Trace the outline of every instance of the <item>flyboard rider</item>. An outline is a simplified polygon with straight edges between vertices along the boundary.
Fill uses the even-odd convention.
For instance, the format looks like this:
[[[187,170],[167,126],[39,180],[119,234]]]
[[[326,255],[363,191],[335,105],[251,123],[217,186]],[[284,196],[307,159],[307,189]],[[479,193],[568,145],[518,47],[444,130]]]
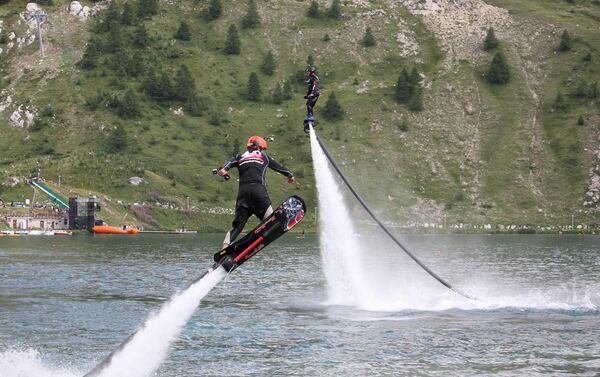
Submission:
[[[263,152],[268,146],[264,138],[257,136],[251,136],[247,142],[247,151],[242,154],[238,154],[234,156],[221,168],[216,172],[219,176],[226,177],[230,168],[237,167],[239,174],[239,186],[234,219],[232,223],[232,227],[227,233],[223,242],[223,250],[238,237],[250,216],[255,215],[262,221],[269,216],[273,211],[268,193],[265,184],[265,179],[267,167],[281,174],[286,176],[289,184],[294,184],[296,181],[291,171]]]

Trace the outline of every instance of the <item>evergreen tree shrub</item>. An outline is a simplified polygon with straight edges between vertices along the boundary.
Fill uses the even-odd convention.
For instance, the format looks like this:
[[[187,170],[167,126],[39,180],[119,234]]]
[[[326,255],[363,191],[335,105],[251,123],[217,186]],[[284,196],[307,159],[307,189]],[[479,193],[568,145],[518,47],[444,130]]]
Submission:
[[[333,0],[327,12],[327,14],[329,18],[338,19],[341,15],[341,4],[340,0]]]
[[[422,89],[420,86],[416,86],[414,89],[410,99],[408,103],[408,107],[411,111],[418,112],[423,110],[424,108],[423,104]]]
[[[125,2],[123,6],[123,10],[120,19],[121,24],[125,26],[130,26],[134,24],[134,10],[130,3],[129,2]]]
[[[248,0],[248,7],[246,15],[242,19],[242,28],[256,28],[260,26],[260,17],[258,13],[257,8],[256,0]]]
[[[175,34],[174,33],[174,38],[184,41],[190,41],[191,39],[191,31],[190,31],[188,23],[184,21],[183,20],[180,24],[179,28]]]
[[[149,18],[158,13],[158,0],[138,0],[137,7],[137,15],[141,18]]]
[[[247,86],[247,93],[246,97],[248,100],[255,101],[259,101],[261,97],[261,92],[260,83],[257,75],[255,72],[251,72],[249,76]]]
[[[275,59],[273,54],[270,50],[265,57],[261,65],[261,71],[266,75],[272,76],[275,71],[276,65]]]
[[[507,84],[510,80],[510,69],[506,58],[504,54],[499,50],[494,56],[490,66],[487,73],[487,79],[490,84]]]
[[[292,83],[290,79],[289,79],[284,82],[282,90],[282,95],[284,100],[291,100],[293,97],[293,90]]]
[[[582,126],[586,123],[585,122],[584,119],[582,115],[580,115],[577,121],[577,125]]]
[[[189,69],[186,65],[182,65],[176,75],[174,87],[174,91],[176,98],[184,102],[188,102],[194,99],[196,95],[196,86],[195,81]]]
[[[491,27],[489,28],[488,28],[486,36],[484,40],[483,46],[483,50],[488,51],[489,51],[498,47],[499,43],[499,42],[495,35],[494,29]]]
[[[375,38],[370,27],[367,27],[364,35],[362,41],[363,46],[368,47],[370,47],[375,46],[376,42]]]
[[[226,40],[224,48],[224,52],[229,55],[239,55],[241,51],[241,44],[239,34],[236,27],[233,23],[229,28],[227,34]]]
[[[117,113],[121,118],[128,119],[138,118],[141,114],[141,104],[139,99],[136,93],[132,89],[128,89],[125,93],[119,104],[117,109]]]
[[[327,33],[326,33],[323,38],[324,43],[325,42],[329,42],[331,39],[330,35]]]
[[[145,23],[140,23],[136,28],[133,34],[133,42],[134,46],[138,48],[142,48],[147,47],[150,43],[150,37],[144,24]]]
[[[222,8],[221,1],[219,0],[211,0],[208,8],[205,15],[205,18],[209,20],[214,20],[218,18],[222,15]]]
[[[567,101],[561,91],[558,91],[555,101],[555,108],[559,111],[565,111],[568,107]]]
[[[402,120],[399,126],[399,130],[403,132],[407,132],[409,129],[408,120],[406,116],[403,116]]]
[[[561,35],[558,51],[563,52],[565,52],[571,50],[572,46],[572,40],[567,30],[564,30],[562,34]]]
[[[115,153],[123,151],[127,147],[128,143],[128,137],[127,133],[124,128],[119,124],[111,133],[107,141],[107,152],[111,153]]]
[[[306,13],[307,17],[312,18],[319,18],[321,17],[321,13],[320,11],[318,2],[316,0],[312,0]]]
[[[394,98],[397,102],[402,103],[406,103],[409,101],[412,89],[411,88],[410,78],[407,70],[404,67],[398,79],[395,87]]]
[[[326,119],[334,121],[342,119],[344,116],[344,110],[338,102],[334,92],[332,92],[328,98],[323,111],[323,115]]]
[[[86,70],[92,70],[97,67],[98,51],[96,45],[91,38],[82,57],[78,64],[79,67]]]
[[[283,91],[281,85],[278,83],[276,83],[272,91],[271,92],[271,101],[275,104],[281,104],[283,101]]]
[[[598,86],[598,82],[594,82],[591,84],[590,85],[588,93],[588,97],[592,99],[597,98],[599,94]]]

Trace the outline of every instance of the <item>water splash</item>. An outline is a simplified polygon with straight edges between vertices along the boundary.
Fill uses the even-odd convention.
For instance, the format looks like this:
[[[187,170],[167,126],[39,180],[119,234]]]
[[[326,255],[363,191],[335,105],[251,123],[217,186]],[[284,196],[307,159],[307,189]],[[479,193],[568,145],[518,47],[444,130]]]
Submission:
[[[151,375],[161,364],[166,357],[170,345],[176,338],[196,309],[200,301],[204,297],[226,276],[226,272],[223,268],[219,267],[174,296],[164,304],[160,310],[149,317],[140,329],[119,349],[112,356],[108,364],[94,370],[88,375],[103,377],[146,377]]]
[[[430,277],[407,257],[391,251],[397,249],[396,245],[387,241],[383,233],[378,235],[377,229],[362,237],[357,234],[342,194],[328,161],[318,142],[315,132],[310,130],[311,148],[319,202],[319,223],[322,261],[328,289],[329,305],[347,305],[368,311],[391,312],[406,310],[438,311],[451,309],[478,310],[494,310],[506,307],[542,309],[597,311],[599,299],[590,287],[570,290],[563,287],[554,287],[541,290],[532,290],[526,287],[520,290],[506,290],[490,281],[486,284],[463,281],[464,290],[483,300],[469,300],[449,290]]]
[[[12,349],[0,353],[0,374],[4,377],[79,377],[80,374],[65,368],[49,366],[43,361],[39,352],[31,348],[22,350]]]

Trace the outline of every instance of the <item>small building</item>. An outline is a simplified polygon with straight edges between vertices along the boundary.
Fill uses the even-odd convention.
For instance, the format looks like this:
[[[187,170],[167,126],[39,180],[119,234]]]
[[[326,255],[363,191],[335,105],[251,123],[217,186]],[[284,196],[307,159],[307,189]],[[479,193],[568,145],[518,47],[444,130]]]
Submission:
[[[60,230],[69,229],[68,213],[65,211],[47,211],[12,212],[4,216],[4,220],[11,229],[29,229],[52,230]]]

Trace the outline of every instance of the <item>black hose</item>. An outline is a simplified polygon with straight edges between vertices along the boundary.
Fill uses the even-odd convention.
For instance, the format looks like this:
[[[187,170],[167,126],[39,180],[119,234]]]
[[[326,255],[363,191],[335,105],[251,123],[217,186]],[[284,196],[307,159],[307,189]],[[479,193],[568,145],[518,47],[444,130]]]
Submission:
[[[447,282],[436,274],[425,265],[406,248],[387,228],[375,215],[370,209],[366,203],[355,190],[350,183],[327,150],[316,132],[315,133],[316,139],[327,158],[351,192],[366,211],[388,236],[412,259],[430,275],[447,288],[466,298],[476,300],[476,298],[467,294],[452,286]]]

